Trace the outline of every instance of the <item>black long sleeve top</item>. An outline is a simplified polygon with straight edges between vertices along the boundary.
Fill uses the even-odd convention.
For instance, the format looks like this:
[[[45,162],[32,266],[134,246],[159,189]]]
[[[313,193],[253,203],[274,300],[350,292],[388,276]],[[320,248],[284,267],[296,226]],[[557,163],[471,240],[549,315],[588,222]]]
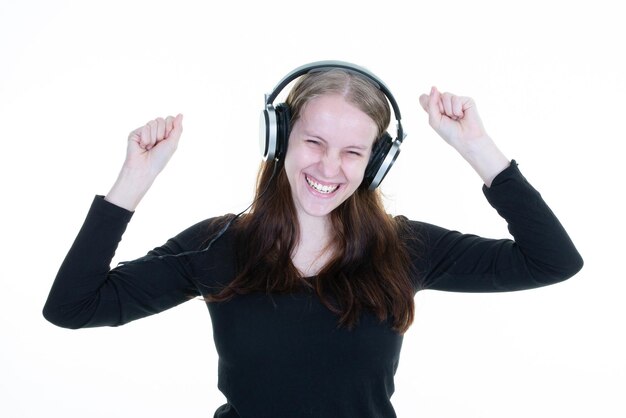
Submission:
[[[238,296],[227,302],[208,303],[215,344],[219,358],[218,386],[228,401],[215,412],[215,417],[342,417],[396,417],[390,399],[394,391],[394,378],[403,338],[386,322],[381,322],[366,312],[352,330],[338,327],[337,317],[326,308],[313,293],[305,290],[286,295],[251,294]],[[165,310],[199,295],[205,295],[233,278],[236,271],[233,234],[228,230],[205,252],[176,256],[184,252],[198,250],[206,243],[210,220],[203,221],[185,230],[141,259],[110,269],[110,263],[132,214],[97,196],[75,241],[60,268],[44,308],[44,316],[54,324],[69,328],[116,326]],[[582,266],[582,259],[562,226],[539,194],[524,178],[514,162],[495,178],[490,188],[482,188],[489,202],[507,222],[513,239],[488,239],[460,233],[422,222],[409,221],[410,228],[420,245],[412,250],[415,290],[428,289],[469,292],[515,291],[552,284],[573,276]]]

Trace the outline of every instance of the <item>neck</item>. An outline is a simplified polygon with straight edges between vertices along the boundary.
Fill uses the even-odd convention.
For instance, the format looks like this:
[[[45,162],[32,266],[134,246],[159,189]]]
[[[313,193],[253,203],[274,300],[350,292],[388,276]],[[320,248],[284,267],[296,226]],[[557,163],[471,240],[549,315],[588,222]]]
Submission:
[[[329,216],[323,217],[312,217],[306,216],[299,216],[299,242],[292,256],[292,261],[303,276],[307,277],[316,275],[326,264],[332,255],[331,240],[331,224]]]
[[[331,235],[331,224],[330,215],[320,217],[298,214],[299,230],[299,244],[313,243],[324,246],[328,243]]]

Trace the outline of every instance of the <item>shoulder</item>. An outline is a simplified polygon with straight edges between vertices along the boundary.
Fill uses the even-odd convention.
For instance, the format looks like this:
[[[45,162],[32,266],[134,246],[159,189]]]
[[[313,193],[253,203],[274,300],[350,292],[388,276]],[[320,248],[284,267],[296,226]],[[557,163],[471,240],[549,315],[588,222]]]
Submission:
[[[449,231],[448,230],[439,226],[424,222],[410,219],[403,215],[395,215],[393,218],[401,238],[404,240],[413,240],[417,239],[422,240],[429,239],[433,236],[444,234]]]
[[[170,240],[179,242],[179,246],[187,249],[191,249],[203,247],[209,242],[216,237],[219,237],[224,234],[236,218],[235,214],[227,214],[219,216],[204,219],[193,224],[179,233]]]

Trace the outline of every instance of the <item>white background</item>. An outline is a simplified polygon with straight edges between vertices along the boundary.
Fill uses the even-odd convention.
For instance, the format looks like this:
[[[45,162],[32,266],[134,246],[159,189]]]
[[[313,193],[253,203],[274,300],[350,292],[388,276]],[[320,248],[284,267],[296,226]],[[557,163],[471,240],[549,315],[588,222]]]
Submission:
[[[623,250],[623,157],[625,106],[624,22],[616,2],[542,1],[507,2],[462,0],[422,2],[380,1],[109,1],[105,2],[0,0],[0,177],[2,185],[0,311],[0,415],[4,417],[209,417],[224,400],[217,388],[216,358],[207,308],[198,300],[123,327],[73,331],[57,328],[43,320],[41,309],[58,268],[84,218],[94,194],[106,194],[123,162],[127,132],[157,116],[184,112],[186,128],[178,151],[137,211],[113,262],[136,257],[200,219],[242,209],[250,203],[259,158],[258,119],[264,96],[290,69],[320,59],[339,59],[364,65],[384,80],[400,104],[407,136],[400,158],[382,186],[390,212],[483,236],[508,237],[505,225],[484,200],[478,175],[430,129],[416,98],[432,86],[475,98],[487,129],[510,159],[517,159],[525,176],[539,189],[567,229],[586,261],[584,269],[569,281],[546,288],[510,294],[474,295],[427,291],[416,296],[417,317],[404,342],[393,401],[399,417],[624,417],[626,388]]]

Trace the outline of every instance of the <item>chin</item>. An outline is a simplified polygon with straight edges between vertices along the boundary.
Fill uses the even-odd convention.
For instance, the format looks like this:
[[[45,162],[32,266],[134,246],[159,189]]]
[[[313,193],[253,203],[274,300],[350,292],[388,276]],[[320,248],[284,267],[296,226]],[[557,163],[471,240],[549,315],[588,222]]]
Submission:
[[[315,217],[326,217],[330,215],[339,205],[303,205],[302,209],[307,215]]]
[[[324,217],[328,216],[336,209],[344,203],[350,196],[335,196],[332,200],[320,202],[318,201],[300,201],[301,207],[306,214],[310,216],[320,217]]]

